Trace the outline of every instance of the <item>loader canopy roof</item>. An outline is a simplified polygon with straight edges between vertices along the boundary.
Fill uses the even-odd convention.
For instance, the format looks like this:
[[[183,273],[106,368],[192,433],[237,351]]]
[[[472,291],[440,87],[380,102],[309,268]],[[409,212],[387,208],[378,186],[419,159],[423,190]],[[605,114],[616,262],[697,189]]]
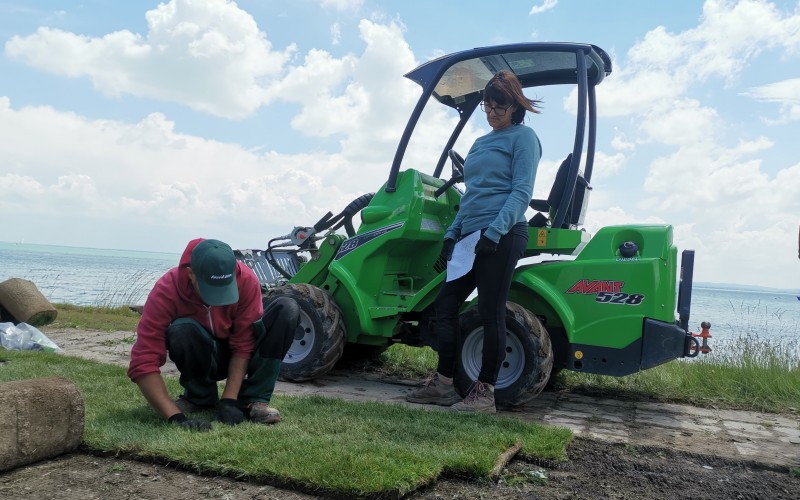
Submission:
[[[441,173],[448,151],[452,148],[462,129],[482,99],[481,94],[487,82],[494,74],[503,69],[513,72],[521,82],[523,88],[552,85],[576,85],[578,89],[578,111],[573,161],[570,177],[577,176],[584,140],[585,129],[589,128],[589,140],[587,145],[587,173],[590,178],[594,149],[595,119],[595,104],[594,89],[611,71],[611,61],[606,52],[594,45],[577,43],[521,43],[477,48],[448,55],[426,62],[405,75],[422,87],[422,93],[405,128],[393,161],[386,187],[386,192],[394,192],[397,178],[409,140],[424,108],[431,98],[458,111],[460,119],[443,149],[433,175],[438,177]]]
[[[599,84],[611,70],[611,62],[605,52],[595,46],[578,44],[552,43],[528,43],[475,49],[437,58],[422,65],[405,75],[426,89],[432,82],[436,82],[431,94],[440,102],[454,108],[465,101],[467,95],[482,91],[491,77],[500,70],[512,71],[521,82],[523,88],[546,85],[563,84],[577,84],[579,71],[577,54],[582,53],[586,67],[585,71],[588,81],[595,85]]]

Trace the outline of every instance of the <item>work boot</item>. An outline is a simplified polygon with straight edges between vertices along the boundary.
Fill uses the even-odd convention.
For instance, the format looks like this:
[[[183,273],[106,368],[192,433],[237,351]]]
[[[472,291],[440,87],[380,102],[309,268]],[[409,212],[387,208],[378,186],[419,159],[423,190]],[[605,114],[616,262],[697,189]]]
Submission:
[[[205,406],[196,404],[187,399],[184,395],[180,395],[174,402],[181,412],[185,414],[193,413],[205,410],[214,408],[214,406]]]
[[[442,406],[450,406],[462,399],[456,392],[452,381],[448,384],[441,380],[439,374],[435,373],[432,377],[428,379],[422,387],[413,391],[405,397],[408,402],[424,404],[434,404]]]
[[[451,406],[452,410],[460,412],[492,413],[496,413],[494,393],[494,387],[490,384],[486,384],[476,380],[471,386],[464,400]]]
[[[272,407],[270,407],[268,403],[262,402],[254,402],[249,404],[245,407],[244,412],[247,418],[254,423],[267,424],[273,424],[281,421],[281,417],[279,411]]]

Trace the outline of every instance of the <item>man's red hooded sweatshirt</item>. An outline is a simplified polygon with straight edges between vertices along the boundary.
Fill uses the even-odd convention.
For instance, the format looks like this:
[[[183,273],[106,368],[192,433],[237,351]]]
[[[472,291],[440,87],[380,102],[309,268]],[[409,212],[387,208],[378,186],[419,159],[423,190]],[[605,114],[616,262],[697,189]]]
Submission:
[[[207,306],[202,300],[189,279],[186,269],[190,264],[192,250],[203,238],[190,241],[181,257],[178,267],[172,268],[156,282],[145,303],[136,332],[136,341],[132,348],[128,375],[133,382],[150,373],[159,373],[167,358],[166,341],[166,331],[170,324],[178,318],[190,318],[196,320],[216,339],[228,341],[233,357],[249,359],[254,349],[253,323],[261,318],[263,309],[260,285],[253,271],[241,262],[237,260],[236,281],[239,292],[239,302],[226,306]]]

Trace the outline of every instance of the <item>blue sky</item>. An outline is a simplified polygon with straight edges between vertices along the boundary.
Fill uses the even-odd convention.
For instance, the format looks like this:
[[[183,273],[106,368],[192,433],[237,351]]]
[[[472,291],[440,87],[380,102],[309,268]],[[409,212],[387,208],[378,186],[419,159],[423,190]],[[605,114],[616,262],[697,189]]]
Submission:
[[[672,223],[678,247],[697,251],[695,280],[793,288],[800,286],[797,240],[800,221],[800,76],[800,1],[721,0],[666,2],[566,0],[507,1],[500,7],[477,1],[266,0],[89,1],[84,2],[0,0],[0,186],[1,240],[106,248],[179,252],[188,240],[197,236],[221,238],[237,248],[263,248],[269,238],[286,233],[295,225],[311,225],[329,210],[336,213],[357,195],[377,190],[385,180],[400,135],[418,95],[418,87],[401,76],[432,57],[477,46],[530,41],[588,42],[604,48],[614,59],[614,71],[598,89],[599,115],[598,156],[585,228],[591,232],[610,224]],[[527,120],[542,138],[544,152],[534,194],[545,197],[556,167],[570,149],[574,115],[568,89],[550,88],[528,93],[544,100],[543,113]],[[430,173],[455,117],[444,108],[427,113],[405,164]],[[456,147],[463,154],[488,125],[479,120],[471,122]]]

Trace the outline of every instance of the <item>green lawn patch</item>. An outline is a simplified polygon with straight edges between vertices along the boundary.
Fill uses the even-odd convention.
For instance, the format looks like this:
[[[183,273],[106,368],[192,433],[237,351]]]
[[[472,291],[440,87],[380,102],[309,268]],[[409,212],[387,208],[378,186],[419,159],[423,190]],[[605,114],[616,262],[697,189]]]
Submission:
[[[133,311],[128,306],[108,307],[78,306],[67,304],[53,304],[58,312],[55,320],[43,329],[62,328],[89,329],[109,332],[114,331],[134,331],[140,318],[139,314]]]
[[[166,462],[200,472],[248,479],[312,493],[352,498],[399,497],[434,481],[442,475],[458,475],[478,479],[488,478],[501,453],[517,443],[522,443],[521,457],[566,460],[565,448],[572,437],[571,431],[496,416],[451,414],[376,402],[353,402],[330,398],[275,396],[273,403],[281,410],[284,421],[272,427],[246,423],[232,428],[215,422],[210,433],[196,433],[164,423],[146,404],[137,387],[127,379],[124,368],[51,353],[6,351],[0,350],[0,382],[58,375],[72,380],[80,389],[86,405],[85,446],[92,450]],[[167,378],[170,393],[177,394],[181,391],[176,379]],[[214,414],[207,412],[198,417],[211,420]]]

